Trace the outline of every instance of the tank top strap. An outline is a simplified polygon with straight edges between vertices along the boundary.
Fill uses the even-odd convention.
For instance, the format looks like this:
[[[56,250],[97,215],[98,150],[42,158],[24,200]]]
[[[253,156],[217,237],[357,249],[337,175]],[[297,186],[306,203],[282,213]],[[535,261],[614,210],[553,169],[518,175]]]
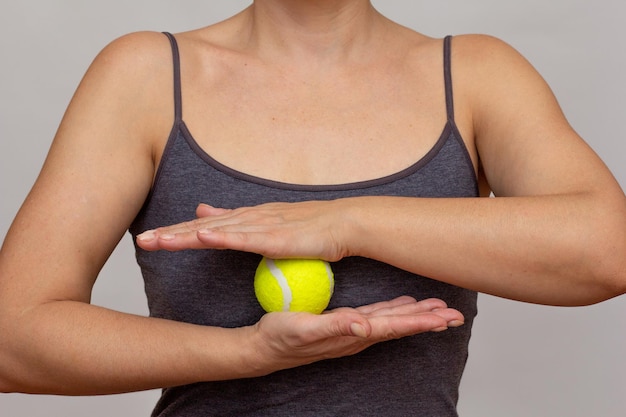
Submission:
[[[453,92],[452,85],[451,62],[451,42],[452,36],[449,35],[444,38],[444,77],[445,87],[446,105],[447,117],[450,122],[454,122],[454,113]]]
[[[176,121],[182,120],[182,100],[181,85],[180,62],[180,57],[178,45],[175,36],[168,32],[163,32],[168,38],[170,42],[172,51],[173,61],[174,93],[175,115]]]

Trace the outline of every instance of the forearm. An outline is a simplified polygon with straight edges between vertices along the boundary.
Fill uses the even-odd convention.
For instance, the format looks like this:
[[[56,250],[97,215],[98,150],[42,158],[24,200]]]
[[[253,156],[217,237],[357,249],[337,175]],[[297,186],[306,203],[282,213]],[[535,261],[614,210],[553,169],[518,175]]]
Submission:
[[[211,248],[243,250],[277,258],[319,258],[334,261],[346,256],[360,256],[375,259],[424,276],[473,290],[522,301],[556,305],[583,305],[598,302],[626,292],[626,205],[623,193],[611,190],[517,197],[487,198],[452,198],[362,197],[299,203],[274,203],[228,211],[200,205],[197,220],[148,231],[137,237],[138,245],[147,250],[173,250]]]
[[[463,324],[464,316],[438,299],[416,300],[406,296],[355,308],[341,308],[318,315],[305,313],[267,313],[253,326],[230,329],[198,326],[123,314],[81,303],[60,301],[39,306],[17,320],[0,320],[0,326],[14,337],[0,339],[0,390],[6,392],[20,392],[77,395],[105,394],[134,391],[206,381],[261,376],[276,371],[357,353],[376,343],[431,331],[440,331]]]
[[[69,301],[56,301],[37,306],[10,324],[3,325],[1,375],[9,378],[0,384],[5,391],[70,395],[91,395],[127,392],[172,386],[202,381],[229,379],[255,375],[246,341],[250,328],[226,329],[199,326],[165,320],[129,315],[82,303]]]
[[[625,225],[611,210],[617,205],[606,204],[600,207],[595,200],[599,196],[582,194],[505,198],[425,199],[375,197],[354,201],[347,213],[346,230],[350,254],[373,258],[419,274],[456,285],[499,296],[523,301],[559,305],[588,304],[612,297],[623,291],[624,285],[623,269]]]

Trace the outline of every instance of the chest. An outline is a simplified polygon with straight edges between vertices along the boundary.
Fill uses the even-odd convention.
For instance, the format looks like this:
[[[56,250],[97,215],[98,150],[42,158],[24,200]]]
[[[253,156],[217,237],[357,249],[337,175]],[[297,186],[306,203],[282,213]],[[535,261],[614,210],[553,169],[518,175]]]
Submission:
[[[442,76],[434,73],[418,81],[413,80],[410,73],[387,74],[381,71],[358,72],[328,75],[297,76],[259,71],[249,73],[234,71],[210,83],[194,82],[192,76],[183,88],[184,119],[194,139],[204,151],[219,162],[236,170],[271,180],[302,184],[339,184],[374,179],[393,174],[413,164],[427,154],[440,137],[446,122],[445,97]]]

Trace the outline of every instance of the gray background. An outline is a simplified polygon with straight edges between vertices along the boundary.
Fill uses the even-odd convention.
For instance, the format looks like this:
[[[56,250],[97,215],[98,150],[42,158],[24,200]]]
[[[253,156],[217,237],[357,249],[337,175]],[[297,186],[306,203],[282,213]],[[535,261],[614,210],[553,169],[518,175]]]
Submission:
[[[0,236],[4,236],[11,221],[37,175],[59,121],[76,86],[95,54],[108,42],[125,33],[139,30],[182,31],[218,21],[246,6],[248,1],[111,0],[104,2],[69,0],[24,0],[2,3],[0,24]],[[626,414],[626,297],[622,297],[594,306],[582,308],[556,308],[522,304],[481,295],[479,316],[471,344],[471,356],[461,389],[460,414],[465,417],[517,416],[622,417]],[[626,44],[623,29],[626,4],[623,0],[527,0],[521,3],[498,0],[454,1],[378,0],[374,5],[394,20],[432,36],[466,33],[488,33],[504,39],[528,57],[552,86],[573,126],[605,160],[622,185],[626,186],[625,150]],[[158,391],[105,397],[69,398],[46,396],[0,395],[0,417],[147,416]],[[103,271],[94,291],[94,303],[129,312],[146,314],[141,281],[129,241],[126,237]]]

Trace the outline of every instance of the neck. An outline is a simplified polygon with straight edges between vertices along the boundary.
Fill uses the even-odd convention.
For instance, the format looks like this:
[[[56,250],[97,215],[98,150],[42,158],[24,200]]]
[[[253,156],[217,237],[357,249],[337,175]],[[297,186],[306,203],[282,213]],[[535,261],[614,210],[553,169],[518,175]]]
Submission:
[[[243,14],[247,16],[250,46],[254,47],[260,54],[275,60],[279,56],[307,60],[312,59],[330,61],[366,51],[372,41],[381,38],[376,36],[385,20],[372,6],[369,0],[256,0]]]

